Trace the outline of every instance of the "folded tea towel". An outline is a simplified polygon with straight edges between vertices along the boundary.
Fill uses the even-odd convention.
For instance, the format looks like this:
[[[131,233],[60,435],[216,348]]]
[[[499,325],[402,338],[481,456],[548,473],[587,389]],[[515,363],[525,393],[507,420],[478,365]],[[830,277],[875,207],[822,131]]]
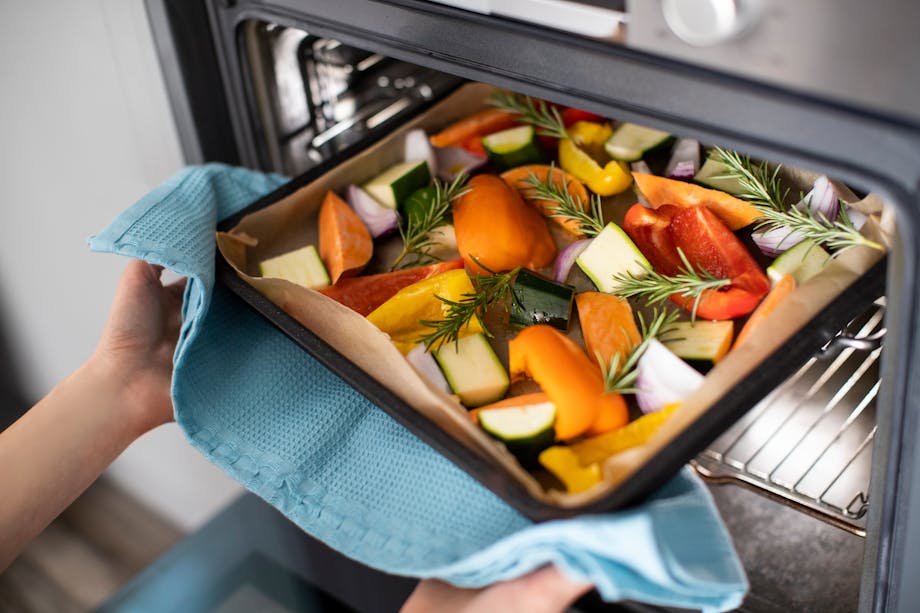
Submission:
[[[336,377],[215,280],[215,224],[286,182],[283,177],[214,164],[187,168],[140,200],[89,242],[92,249],[148,260],[190,278],[185,297],[183,330],[175,356],[173,395],[177,422],[197,449],[222,470],[277,508],[308,533],[362,563],[394,574],[439,578],[459,586],[474,587],[514,578],[550,562],[558,565],[568,576],[593,582],[604,600],[626,599],[716,612],[739,606],[748,584],[727,532],[703,484],[686,468],[647,502],[626,511],[536,524],[531,523]]]

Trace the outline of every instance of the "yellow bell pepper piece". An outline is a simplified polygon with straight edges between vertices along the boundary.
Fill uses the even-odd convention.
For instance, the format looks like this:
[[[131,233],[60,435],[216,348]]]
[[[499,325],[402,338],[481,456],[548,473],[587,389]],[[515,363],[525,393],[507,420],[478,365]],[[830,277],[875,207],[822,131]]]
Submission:
[[[613,132],[609,125],[595,122],[580,121],[575,123],[567,129],[569,137],[559,141],[558,151],[560,167],[576,177],[587,185],[589,189],[601,196],[610,196],[625,191],[632,183],[632,177],[626,164],[618,161],[609,161],[603,167],[597,160],[610,159],[604,151],[604,144]]]
[[[435,321],[445,319],[449,307],[436,296],[453,301],[460,301],[464,299],[464,294],[471,294],[475,291],[468,275],[463,268],[446,272],[415,283],[402,289],[368,315],[367,319],[379,329],[389,335],[393,343],[404,355],[419,343],[420,338],[432,332],[432,328],[419,324],[421,320]],[[460,337],[484,331],[478,318],[474,318],[461,330]]]
[[[555,446],[547,448],[539,456],[539,463],[565,484],[567,492],[572,493],[583,491],[600,482],[602,478],[601,464],[610,456],[645,443],[673,412],[679,408],[680,403],[672,403],[656,412],[641,417],[622,428],[566,446]]]
[[[570,448],[562,446],[552,446],[541,452],[538,459],[541,464],[564,484],[568,493],[575,493],[588,489],[601,481],[601,472],[600,465],[596,463],[586,467],[579,463],[578,458]]]
[[[668,405],[656,412],[644,415],[621,428],[593,437],[582,440],[569,446],[569,448],[578,460],[580,466],[585,467],[598,463],[615,454],[630,448],[646,443],[664,422],[681,404],[675,403]]]

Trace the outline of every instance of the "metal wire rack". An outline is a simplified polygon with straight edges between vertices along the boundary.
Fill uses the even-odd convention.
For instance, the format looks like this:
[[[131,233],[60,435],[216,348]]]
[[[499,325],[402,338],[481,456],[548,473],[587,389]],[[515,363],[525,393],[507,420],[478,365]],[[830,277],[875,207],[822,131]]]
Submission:
[[[803,511],[858,535],[865,536],[865,519],[869,503],[868,490],[873,442],[876,431],[876,399],[880,384],[879,361],[883,334],[884,299],[879,299],[871,310],[856,319],[835,339],[803,365],[799,370],[753,408],[693,461],[693,465],[705,478],[718,482],[733,482],[758,489],[773,498],[798,507]]]

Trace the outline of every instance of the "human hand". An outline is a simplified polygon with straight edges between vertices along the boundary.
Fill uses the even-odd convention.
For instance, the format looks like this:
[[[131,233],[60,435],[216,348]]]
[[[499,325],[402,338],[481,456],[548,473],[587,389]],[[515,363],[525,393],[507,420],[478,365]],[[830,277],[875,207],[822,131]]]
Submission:
[[[440,581],[429,579],[421,581],[405,603],[401,613],[426,613],[433,610],[442,613],[467,613],[501,611],[505,613],[558,613],[565,610],[578,598],[590,590],[592,584],[576,583],[566,577],[554,566],[548,566],[517,579],[478,589],[462,589]]]
[[[121,275],[109,316],[96,349],[89,363],[102,372],[105,379],[113,386],[111,391],[122,399],[126,416],[133,419],[140,433],[171,420],[173,416],[170,388],[173,366],[172,360],[181,326],[181,306],[185,280],[165,286],[159,281],[163,268],[138,260],[131,260]]]

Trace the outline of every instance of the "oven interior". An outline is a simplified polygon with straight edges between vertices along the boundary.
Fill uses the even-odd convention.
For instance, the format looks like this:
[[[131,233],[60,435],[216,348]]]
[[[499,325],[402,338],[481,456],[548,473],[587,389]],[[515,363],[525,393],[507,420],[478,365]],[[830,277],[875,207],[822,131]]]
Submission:
[[[695,458],[691,465],[705,478],[733,536],[753,588],[742,609],[751,611],[796,610],[852,610],[869,599],[865,588],[877,553],[874,541],[867,546],[870,513],[880,484],[872,488],[873,464],[885,463],[886,439],[878,434],[877,405],[884,392],[880,368],[886,331],[886,298],[881,296],[783,383]],[[253,167],[295,176],[370,134],[382,133],[464,82],[465,71],[447,72],[439,61],[434,68],[400,59],[328,35],[327,28],[311,28],[295,20],[254,15],[238,17],[232,36],[236,57],[228,68],[242,74],[228,90],[239,99],[233,124],[240,161]],[[649,126],[670,129],[651,114],[642,120]],[[871,185],[850,184],[858,192],[868,191]],[[642,109],[629,109],[627,113],[642,117]],[[780,157],[773,162],[797,162]]]

